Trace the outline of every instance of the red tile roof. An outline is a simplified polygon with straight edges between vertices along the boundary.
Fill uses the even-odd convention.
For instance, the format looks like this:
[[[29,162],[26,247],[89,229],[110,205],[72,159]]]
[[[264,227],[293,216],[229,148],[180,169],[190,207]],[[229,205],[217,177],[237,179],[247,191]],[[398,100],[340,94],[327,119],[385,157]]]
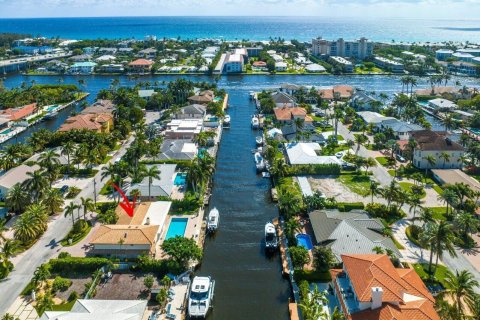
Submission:
[[[276,116],[277,121],[285,121],[292,120],[293,116],[307,117],[307,113],[305,109],[304,108],[296,107],[282,107],[280,108],[274,108],[275,118]]]
[[[344,99],[351,98],[354,90],[352,86],[346,85],[337,85],[332,88],[326,89],[321,89],[318,91],[322,98],[328,100],[333,100],[334,98],[334,93],[338,93],[339,94],[341,99]]]
[[[4,110],[1,111],[0,114],[8,116],[10,120],[15,121],[23,119],[32,114],[36,111],[37,107],[37,103],[31,103],[33,104],[26,105],[22,107],[16,108],[11,108]]]
[[[65,122],[59,129],[59,131],[81,130],[84,129],[97,131],[102,129],[102,124],[111,120],[112,116],[109,114],[81,114],[68,118]]]
[[[434,308],[434,299],[416,272],[412,269],[398,269],[394,267],[387,255],[366,254],[368,255],[342,255],[343,264],[359,302],[371,302],[372,297],[371,292],[371,287],[381,287],[383,291],[382,299],[383,305],[379,308],[373,310],[369,309],[351,314],[349,318],[353,320],[411,320],[415,319],[436,320],[440,319]],[[339,274],[339,270],[332,270],[331,273],[334,280]]]
[[[129,66],[150,66],[154,64],[154,61],[149,60],[145,59],[138,59],[129,63]]]
[[[427,151],[463,151],[464,149],[461,145],[451,140],[443,133],[436,132],[428,130],[422,130],[420,131],[412,132],[411,136],[417,143],[416,149]]]
[[[267,63],[263,61],[256,61],[251,64],[255,67],[266,67],[267,65]]]

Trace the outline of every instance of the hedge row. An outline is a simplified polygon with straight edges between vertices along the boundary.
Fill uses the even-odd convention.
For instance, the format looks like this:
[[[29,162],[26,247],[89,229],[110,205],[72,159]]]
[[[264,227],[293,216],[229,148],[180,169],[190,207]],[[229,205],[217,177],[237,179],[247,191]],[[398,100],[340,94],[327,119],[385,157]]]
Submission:
[[[188,169],[191,165],[192,161],[190,160],[179,160],[171,159],[168,159],[164,160],[146,160],[141,162],[148,165],[155,164],[176,164],[178,170],[183,170]]]
[[[184,271],[179,264],[174,261],[170,260],[157,260],[146,257],[139,257],[137,264],[132,267],[132,271],[141,271],[147,273],[153,273],[160,277],[162,277],[169,273],[176,274],[180,274]]]
[[[289,168],[288,173],[290,175],[303,175],[307,174],[316,175],[339,175],[341,172],[341,167],[336,164],[319,164],[315,165],[294,165]]]
[[[113,264],[108,258],[90,257],[85,258],[81,257],[67,257],[60,259],[50,259],[49,263],[51,270],[51,272],[56,273],[86,272],[90,273],[95,271],[99,269],[104,266],[113,267]]]
[[[340,212],[349,212],[349,211],[357,209],[357,210],[361,210],[365,209],[365,207],[364,203],[360,202],[347,203],[339,202],[337,203],[333,203],[331,204],[327,203],[326,206],[327,209],[333,209],[337,208]]]

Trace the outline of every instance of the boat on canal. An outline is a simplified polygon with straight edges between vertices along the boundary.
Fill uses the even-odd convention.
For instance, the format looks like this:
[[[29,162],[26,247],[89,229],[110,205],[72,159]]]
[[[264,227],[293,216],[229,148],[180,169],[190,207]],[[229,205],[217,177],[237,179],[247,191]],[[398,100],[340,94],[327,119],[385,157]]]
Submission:
[[[257,136],[256,138],[256,142],[257,146],[262,146],[263,144],[263,137],[261,136]]]
[[[265,249],[268,251],[272,251],[277,249],[278,247],[278,239],[275,227],[273,223],[271,222],[267,222],[265,226]]]
[[[190,318],[206,318],[209,310],[212,306],[213,302],[215,282],[210,276],[206,277],[202,277],[196,276],[193,280],[191,285],[190,290],[188,301],[188,314]]]
[[[259,127],[259,118],[257,116],[253,116],[251,120],[251,125],[252,129],[258,129]]]
[[[231,121],[231,117],[228,115],[226,115],[223,120],[223,127],[226,128],[230,128]]]
[[[217,231],[219,223],[219,218],[220,218],[218,209],[214,207],[209,213],[207,223],[207,232],[209,233],[213,233]]]
[[[47,114],[43,117],[43,120],[49,120],[55,118],[58,114],[58,112],[56,111],[52,111],[54,112],[51,112]]]
[[[261,152],[256,152],[254,155],[255,162],[257,171],[260,172],[264,170],[265,168],[265,162],[263,158],[260,153]]]

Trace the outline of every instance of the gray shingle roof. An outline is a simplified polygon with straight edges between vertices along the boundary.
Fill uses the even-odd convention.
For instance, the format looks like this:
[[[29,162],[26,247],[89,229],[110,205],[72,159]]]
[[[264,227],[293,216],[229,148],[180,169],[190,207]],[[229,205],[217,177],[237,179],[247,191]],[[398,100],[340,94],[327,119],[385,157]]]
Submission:
[[[161,164],[159,165],[147,165],[147,169],[153,166],[157,166],[160,171],[160,179],[153,179],[151,186],[151,197],[166,196],[170,196],[173,189],[174,183],[174,177],[176,166],[175,164]],[[139,190],[142,196],[148,196],[149,192],[149,178],[145,177],[140,183],[131,185],[129,188],[127,193],[130,193],[132,190],[137,189]]]
[[[172,159],[179,160],[192,160],[195,156],[197,152],[184,152],[184,145],[188,143],[188,144],[192,144],[192,140],[176,140],[166,139],[161,147],[161,151],[157,159],[164,160]]]

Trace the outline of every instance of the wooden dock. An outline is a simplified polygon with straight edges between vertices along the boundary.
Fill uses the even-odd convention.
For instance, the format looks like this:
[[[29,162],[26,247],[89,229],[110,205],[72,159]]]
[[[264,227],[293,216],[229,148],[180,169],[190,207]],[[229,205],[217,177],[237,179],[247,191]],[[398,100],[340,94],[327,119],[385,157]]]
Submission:
[[[298,320],[300,319],[298,310],[298,306],[297,303],[289,303],[289,311],[290,319],[293,320]]]
[[[279,250],[280,250],[282,265],[282,273],[287,276],[290,274],[290,271],[286,255],[286,251],[287,249],[284,241],[280,241]],[[275,226],[276,227],[277,235],[279,239],[283,239],[284,237],[283,230],[280,226],[279,220],[280,219],[276,218],[272,220],[272,222]]]

